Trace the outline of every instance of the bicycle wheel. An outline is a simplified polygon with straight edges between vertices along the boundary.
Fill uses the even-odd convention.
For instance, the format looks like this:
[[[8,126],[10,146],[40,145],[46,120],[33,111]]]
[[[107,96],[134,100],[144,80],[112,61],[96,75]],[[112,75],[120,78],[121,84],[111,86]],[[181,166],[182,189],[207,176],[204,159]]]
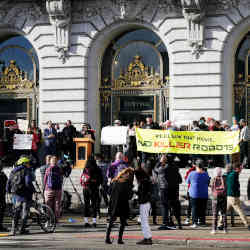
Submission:
[[[56,219],[54,213],[50,207],[44,204],[39,204],[39,205],[38,209],[39,213],[37,217],[38,221],[38,224],[44,232],[49,233],[51,233],[55,231],[56,225]]]

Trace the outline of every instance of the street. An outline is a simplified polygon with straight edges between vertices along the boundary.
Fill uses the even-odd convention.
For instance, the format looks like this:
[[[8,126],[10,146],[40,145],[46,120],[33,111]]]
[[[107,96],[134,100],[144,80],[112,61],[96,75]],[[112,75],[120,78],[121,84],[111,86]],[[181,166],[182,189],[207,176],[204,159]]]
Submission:
[[[205,250],[212,249],[250,249],[250,243],[249,232],[243,226],[238,223],[236,227],[233,228],[229,227],[229,233],[225,235],[220,232],[212,236],[210,233],[210,227],[201,227],[194,230],[185,225],[183,230],[175,230],[161,231],[157,230],[158,226],[153,226],[151,227],[153,235],[153,246],[137,245],[136,242],[143,238],[140,227],[135,221],[130,222],[124,234],[124,245],[117,245],[118,224],[116,224],[112,232],[113,245],[106,245],[104,241],[106,226],[105,221],[102,219],[96,228],[83,228],[83,224],[79,218],[73,223],[68,222],[69,217],[64,217],[61,223],[57,227],[55,233],[47,234],[43,233],[39,227],[35,225],[30,226],[30,235],[5,236],[1,233],[0,238],[0,249],[27,249],[31,248],[40,249],[74,249],[89,250],[94,249],[98,250],[113,249],[123,249],[134,250],[148,248],[159,250],[164,249],[178,250],[187,249],[201,249]]]

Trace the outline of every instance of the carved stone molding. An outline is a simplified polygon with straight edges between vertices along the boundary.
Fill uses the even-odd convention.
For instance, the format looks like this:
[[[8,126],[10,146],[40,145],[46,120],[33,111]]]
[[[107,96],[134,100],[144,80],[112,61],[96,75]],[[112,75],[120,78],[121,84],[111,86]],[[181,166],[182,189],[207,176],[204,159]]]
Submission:
[[[183,11],[184,18],[186,19],[187,25],[187,38],[188,42],[192,49],[192,54],[196,55],[198,58],[201,52],[201,51],[204,44],[204,18],[206,13],[207,1],[205,0],[181,0]]]
[[[55,46],[56,50],[58,53],[58,58],[62,60],[64,64],[66,59],[68,52],[70,48],[70,41],[71,19],[71,0],[46,0],[46,8],[49,15],[49,19],[55,30]]]

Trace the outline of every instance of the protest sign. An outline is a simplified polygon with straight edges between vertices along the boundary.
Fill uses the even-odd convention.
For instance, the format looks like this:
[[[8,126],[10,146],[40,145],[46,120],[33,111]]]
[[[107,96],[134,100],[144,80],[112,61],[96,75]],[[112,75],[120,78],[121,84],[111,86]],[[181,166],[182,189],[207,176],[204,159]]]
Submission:
[[[101,144],[104,145],[117,145],[126,144],[128,129],[126,126],[108,126],[103,128],[102,127],[101,136]]]
[[[14,134],[13,149],[18,150],[30,150],[32,147],[32,141],[33,135],[31,134]]]
[[[21,119],[17,119],[18,128],[22,131],[27,131],[28,129],[28,120]]]
[[[140,129],[136,128],[136,132],[137,150],[150,153],[169,153],[192,154],[231,154],[239,152],[239,132],[237,131],[230,132],[222,131],[215,132],[199,131],[180,131],[162,130]]]
[[[16,121],[14,120],[4,120],[4,128],[9,128],[11,126],[16,125]]]

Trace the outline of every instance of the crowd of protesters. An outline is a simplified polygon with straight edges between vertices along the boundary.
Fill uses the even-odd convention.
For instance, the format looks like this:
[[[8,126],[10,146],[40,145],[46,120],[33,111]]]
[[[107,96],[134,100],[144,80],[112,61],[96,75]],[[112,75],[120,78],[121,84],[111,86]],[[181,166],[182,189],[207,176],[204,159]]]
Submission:
[[[194,121],[187,126],[177,126],[169,120],[163,123],[158,124],[154,122],[151,117],[147,117],[145,122],[135,122],[129,126],[128,135],[128,142],[126,146],[119,145],[112,148],[112,159],[104,159],[103,154],[93,154],[88,160],[79,180],[82,187],[84,200],[84,209],[83,213],[84,227],[97,227],[97,216],[100,212],[100,206],[102,198],[108,210],[108,220],[105,243],[112,244],[111,235],[112,228],[117,217],[121,218],[118,239],[118,244],[123,244],[123,233],[130,217],[130,201],[135,194],[139,204],[139,216],[143,235],[143,239],[138,244],[152,245],[152,235],[149,223],[149,216],[152,209],[153,224],[157,226],[157,204],[160,204],[160,214],[162,218],[162,223],[158,229],[162,230],[183,229],[181,218],[181,204],[179,198],[179,186],[183,181],[179,171],[179,167],[190,167],[186,173],[185,180],[188,187],[187,197],[189,202],[185,224],[191,224],[192,229],[206,225],[206,215],[209,187],[212,193],[212,209],[213,213],[212,234],[216,233],[216,229],[223,229],[227,233],[227,222],[226,213],[229,208],[233,208],[240,216],[246,228],[250,230],[249,223],[240,206],[240,192],[239,175],[242,168],[248,165],[248,130],[246,121],[241,119],[239,125],[234,119],[232,127],[225,121],[220,122],[210,118],[206,119],[202,117],[199,121]],[[11,235],[16,235],[18,227],[18,221],[21,217],[20,234],[27,234],[26,224],[32,195],[36,190],[32,183],[34,176],[31,169],[31,157],[35,159],[40,168],[42,183],[46,204],[52,208],[58,222],[61,215],[61,203],[64,173],[60,160],[65,155],[72,159],[75,157],[73,137],[86,137],[95,140],[95,135],[89,124],[84,123],[80,132],[68,120],[61,131],[58,125],[48,121],[47,128],[42,132],[33,121],[27,132],[33,134],[31,156],[27,157],[23,151],[21,156],[16,153],[16,164],[9,177],[8,182],[4,174],[0,175],[5,181],[0,182],[7,187],[3,189],[15,196],[14,213],[11,231]],[[230,158],[219,155],[206,157],[169,154],[156,155],[149,153],[136,151],[135,128],[154,129],[202,131],[240,131],[240,149],[241,156],[240,163],[230,163]],[[21,174],[25,180],[22,192],[17,192],[13,178],[17,172]],[[210,177],[206,171],[209,162],[213,161],[213,166],[216,167],[214,176]],[[13,143],[13,137],[15,133],[22,133],[17,127],[9,129],[9,143]],[[3,224],[3,212],[0,216],[0,231],[7,231]],[[3,159],[5,152],[11,151],[12,147],[8,146],[1,154]],[[113,125],[118,126],[122,125],[121,120],[116,120]],[[226,165],[226,172],[222,175],[222,169]],[[39,147],[42,151],[42,158],[39,154]],[[5,203],[2,203],[2,212],[5,208]],[[92,216],[92,226],[88,221]],[[173,219],[173,214],[176,219],[176,227]],[[218,220],[219,211],[221,215],[221,220]],[[0,198],[6,196],[4,191]],[[175,159],[179,157],[179,162]]]

